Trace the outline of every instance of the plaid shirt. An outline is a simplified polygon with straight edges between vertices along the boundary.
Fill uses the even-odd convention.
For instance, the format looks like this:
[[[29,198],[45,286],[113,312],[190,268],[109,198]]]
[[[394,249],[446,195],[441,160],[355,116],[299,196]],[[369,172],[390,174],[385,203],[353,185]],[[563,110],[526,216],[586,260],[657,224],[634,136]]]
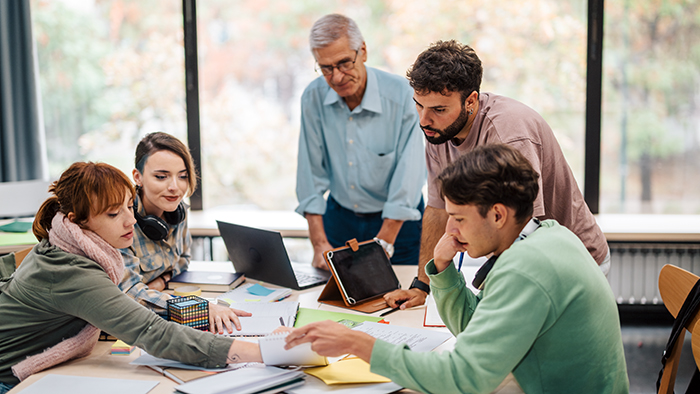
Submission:
[[[189,266],[192,238],[188,229],[186,216],[184,221],[177,225],[171,226],[167,238],[162,241],[154,241],[150,239],[143,233],[138,224],[134,226],[134,241],[131,247],[120,250],[125,263],[125,269],[124,276],[119,286],[122,291],[141,304],[157,312],[163,312],[167,307],[167,300],[171,298],[169,294],[149,289],[146,284],[167,272],[171,272],[173,277],[186,270]],[[138,201],[138,211],[142,216],[146,216],[143,205]]]

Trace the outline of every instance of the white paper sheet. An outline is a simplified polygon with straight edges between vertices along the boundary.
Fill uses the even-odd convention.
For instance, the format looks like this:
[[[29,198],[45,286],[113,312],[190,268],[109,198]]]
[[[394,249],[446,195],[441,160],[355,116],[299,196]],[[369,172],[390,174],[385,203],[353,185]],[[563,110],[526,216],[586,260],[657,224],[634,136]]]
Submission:
[[[411,350],[421,352],[431,351],[452,337],[452,333],[425,329],[400,326],[370,322],[364,322],[352,329],[364,332],[378,339],[380,339],[392,344],[407,344]]]
[[[58,394],[92,394],[96,393],[105,394],[145,394],[152,390],[159,382],[157,381],[103,378],[65,375],[48,374],[22,391],[22,393],[29,394],[43,394],[47,393]]]

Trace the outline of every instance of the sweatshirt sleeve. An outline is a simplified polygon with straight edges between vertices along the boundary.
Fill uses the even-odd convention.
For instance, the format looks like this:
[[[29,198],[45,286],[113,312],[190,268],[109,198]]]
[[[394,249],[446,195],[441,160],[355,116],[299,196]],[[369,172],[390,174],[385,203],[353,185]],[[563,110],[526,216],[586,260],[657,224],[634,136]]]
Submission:
[[[384,376],[405,387],[427,393],[488,393],[494,390],[522,359],[532,346],[547,316],[551,303],[545,293],[526,276],[513,273],[493,283],[490,296],[482,299],[468,320],[466,311],[461,315],[456,311],[471,303],[466,293],[452,297],[452,310],[447,305],[439,309],[442,317],[446,312],[453,333],[458,324],[465,324],[464,330],[456,335],[455,349],[451,351],[422,353],[412,351],[406,346],[397,346],[379,340],[375,342],[371,357],[371,371]],[[441,296],[436,290],[436,298],[440,306]],[[452,313],[457,315],[453,323],[450,319]],[[446,269],[445,276],[455,276]],[[431,288],[436,287],[431,276]]]

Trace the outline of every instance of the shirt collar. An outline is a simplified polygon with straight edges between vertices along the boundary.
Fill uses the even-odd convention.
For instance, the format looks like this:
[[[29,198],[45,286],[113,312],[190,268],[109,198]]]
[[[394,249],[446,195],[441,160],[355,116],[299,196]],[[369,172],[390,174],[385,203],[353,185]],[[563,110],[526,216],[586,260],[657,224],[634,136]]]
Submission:
[[[356,113],[365,110],[371,111],[377,113],[382,113],[382,108],[377,79],[377,77],[372,68],[366,66],[367,76],[367,85],[361,102],[359,106],[352,111]],[[341,101],[341,97],[333,89],[329,87],[323,105],[330,105]]]

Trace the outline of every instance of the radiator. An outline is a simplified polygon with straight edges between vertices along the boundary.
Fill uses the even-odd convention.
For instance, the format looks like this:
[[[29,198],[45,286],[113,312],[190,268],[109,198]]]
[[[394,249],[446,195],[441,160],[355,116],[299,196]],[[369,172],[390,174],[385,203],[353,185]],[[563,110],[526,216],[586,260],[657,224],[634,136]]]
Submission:
[[[614,243],[610,242],[611,260],[611,269],[608,275],[608,279],[618,304],[637,305],[650,305],[663,304],[658,289],[658,278],[661,268],[666,264],[671,264],[700,275],[700,245],[696,244],[662,243]]]

